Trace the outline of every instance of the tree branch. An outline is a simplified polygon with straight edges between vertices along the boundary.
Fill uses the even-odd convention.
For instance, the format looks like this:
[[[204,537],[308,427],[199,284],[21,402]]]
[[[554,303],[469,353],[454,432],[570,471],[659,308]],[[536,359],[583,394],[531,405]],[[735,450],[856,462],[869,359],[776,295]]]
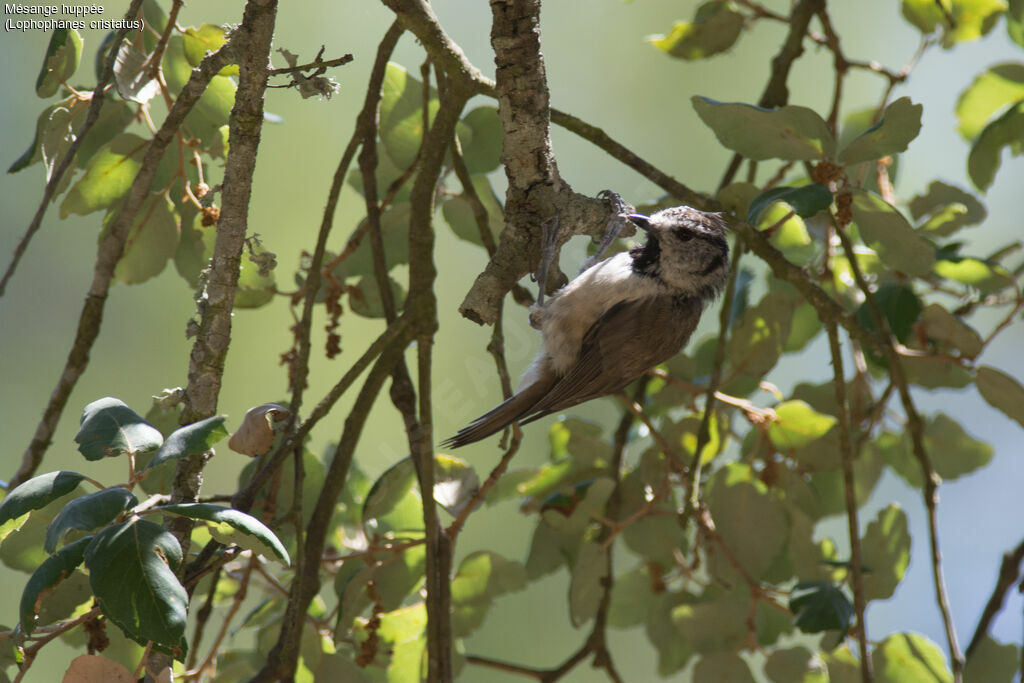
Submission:
[[[988,633],[991,622],[1002,609],[1006,595],[1010,588],[1017,583],[1020,577],[1020,566],[1024,558],[1024,540],[1011,552],[1007,552],[1003,556],[996,584],[980,618],[977,626],[965,653],[965,658],[969,660]]]

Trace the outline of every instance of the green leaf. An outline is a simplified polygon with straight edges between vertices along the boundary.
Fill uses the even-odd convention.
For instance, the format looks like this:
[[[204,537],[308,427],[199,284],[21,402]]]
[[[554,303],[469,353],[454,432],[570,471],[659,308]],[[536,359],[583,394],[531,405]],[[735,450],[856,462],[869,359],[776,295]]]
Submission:
[[[897,339],[901,342],[908,341],[915,325],[922,313],[923,307],[920,299],[914,292],[912,287],[906,284],[885,284],[874,293],[874,301],[886,319],[890,328]],[[856,312],[856,317],[860,325],[872,331],[878,331],[874,316],[868,304],[864,302]]]
[[[839,161],[847,165],[881,158],[905,151],[912,140],[916,138],[921,128],[922,104],[912,104],[909,97],[902,97],[889,104],[880,120],[846,146],[839,154]]]
[[[409,245],[408,230],[411,213],[411,203],[401,201],[382,213],[380,220],[381,235],[384,249],[386,266],[389,271],[398,265],[409,263]],[[375,274],[371,242],[365,217],[354,231],[362,233],[362,238],[355,250],[343,260],[345,277],[361,275],[371,276]]]
[[[730,365],[736,370],[750,376],[760,378],[774,367],[781,355],[783,346],[789,335],[792,317],[797,302],[775,293],[767,293],[755,307],[747,309],[727,342],[727,355]]]
[[[95,154],[85,168],[85,173],[71,188],[61,205],[60,215],[64,218],[71,214],[85,215],[98,210],[111,208],[127,194],[138,171],[149,142],[134,134],[123,133],[112,140]]]
[[[984,293],[990,293],[1014,286],[1015,282],[1012,276],[1003,266],[972,257],[950,257],[937,260],[933,268],[934,272],[940,276],[974,288]]]
[[[185,30],[183,38],[183,46],[185,57],[193,67],[198,67],[208,52],[214,52],[224,45],[227,39],[224,29],[220,26],[209,24],[202,24],[199,28],[189,27]],[[221,76],[237,76],[239,72],[238,64],[232,64],[223,68],[217,73]]]
[[[951,0],[902,0],[901,9],[904,18],[926,35],[934,32],[936,28],[945,26],[945,16],[942,9],[938,5],[940,1],[947,12],[950,8]]]
[[[765,208],[774,202],[781,201],[789,205],[798,216],[809,217],[828,208],[832,202],[832,195],[828,188],[819,184],[810,184],[799,187],[778,187],[767,190],[759,194],[750,202],[746,221],[752,225],[757,225],[758,219]]]
[[[889,636],[872,650],[871,657],[876,683],[949,683],[953,680],[948,668],[944,654],[937,646],[925,637],[915,634],[898,633]]]
[[[794,624],[804,633],[817,633],[832,630],[848,631],[854,616],[854,610],[850,601],[842,590],[829,582],[821,581],[799,582],[792,591],[789,604],[790,609],[793,613]]]
[[[354,288],[349,290],[349,306],[354,313],[367,318],[383,318],[385,314],[382,299],[375,276],[365,274],[356,284]],[[389,276],[388,280],[396,310],[401,310],[404,304],[405,292],[401,285],[394,279]]]
[[[459,127],[458,134],[465,163],[470,174],[474,175],[490,173],[499,167],[504,132],[496,106],[482,106],[474,109],[464,116],[462,120],[463,126]]]
[[[704,654],[725,650],[731,650],[741,648],[748,636],[746,620],[749,613],[749,603],[740,596],[732,594],[716,595],[697,603],[680,605],[672,609],[671,616],[675,628],[685,641],[689,643],[695,651]]]
[[[835,417],[817,412],[804,401],[795,400],[780,403],[775,409],[777,420],[772,422],[768,430],[768,435],[774,446],[781,450],[800,449],[823,437],[836,425],[837,421]]]
[[[775,683],[829,683],[829,671],[822,659],[816,654],[803,647],[797,647],[776,650],[770,654],[765,664],[765,672],[771,681]]]
[[[32,142],[22,155],[11,164],[7,171],[9,173],[15,173],[36,163],[41,160],[41,147],[42,141],[50,125],[51,117],[56,109],[65,109],[73,103],[74,99],[70,97],[44,109],[37,118],[35,134]]]
[[[117,91],[125,100],[142,104],[146,104],[160,92],[160,83],[153,77],[151,65],[145,53],[138,49],[130,42],[126,42],[121,45],[117,55],[114,67],[114,74]]]
[[[921,322],[929,339],[939,342],[943,347],[958,349],[964,357],[973,358],[979,355],[983,349],[983,342],[978,332],[948,311],[938,303],[932,303],[925,308],[921,315]]]
[[[41,98],[48,98],[54,95],[61,83],[67,81],[73,75],[80,63],[82,47],[82,38],[76,29],[58,28],[52,34],[45,54],[44,61],[36,81],[36,94]]]
[[[988,123],[1006,107],[1024,99],[1024,63],[1001,63],[990,68],[975,78],[967,89],[962,92],[957,101],[956,114],[959,122],[958,130],[965,140],[971,141],[977,138]]]
[[[955,28],[943,38],[943,47],[950,47],[956,42],[964,42],[976,40],[990,32],[1006,9],[1005,0],[952,0],[952,12]]]
[[[788,533],[788,522],[781,504],[770,496],[766,486],[755,478],[748,465],[730,464],[721,469],[713,475],[706,490],[706,498],[719,534],[738,562],[754,578],[758,578],[770,568],[777,555],[784,549]],[[716,553],[715,565],[725,572],[729,564]]]
[[[122,256],[115,267],[114,280],[128,284],[138,284],[159,275],[177,251],[179,240],[179,220],[173,205],[164,194],[152,194],[143,201],[128,234]],[[117,205],[106,214],[98,241],[102,241],[121,211],[121,206]]]
[[[47,553],[53,554],[66,535],[73,530],[89,531],[104,526],[117,518],[121,513],[137,504],[139,500],[129,490],[121,487],[113,487],[79,497],[71,501],[55,517],[47,529],[44,547]]]
[[[37,615],[40,611],[43,597],[55,589],[58,584],[68,577],[82,563],[87,545],[91,542],[93,537],[89,536],[69,544],[44,561],[33,573],[26,584],[21,597],[20,608],[20,621],[22,632],[26,635],[30,635],[35,627]]]
[[[743,28],[745,20],[744,15],[733,10],[729,3],[711,1],[698,6],[694,22],[676,22],[670,32],[666,35],[647,37],[647,41],[671,56],[689,61],[703,59],[727,50],[735,43]]]
[[[134,519],[105,529],[94,537],[85,552],[85,564],[90,574],[90,582],[104,614],[134,640],[142,642],[152,640],[155,645],[181,659],[187,649],[185,637],[188,595],[174,574],[182,559],[181,549],[176,539],[159,525],[143,520]]]
[[[119,399],[108,397],[89,403],[82,412],[80,428],[74,439],[78,445],[78,449],[87,460],[95,460],[127,454],[137,454],[156,449],[163,443],[163,437],[159,432]]]
[[[221,132],[221,127],[227,124],[234,101],[237,88],[233,79],[222,75],[217,75],[212,78],[207,88],[191,112],[186,116],[184,128],[187,133],[200,139],[201,148],[208,151],[215,156],[224,156],[226,152],[225,145]],[[163,58],[162,68],[168,87],[175,95],[181,91],[189,79],[193,68],[185,55],[184,37],[174,32],[169,39]]]
[[[470,202],[463,194],[446,199],[442,205],[442,214],[456,236],[461,239],[479,246],[483,246],[480,230]],[[486,175],[475,175],[471,177],[473,186],[487,214],[487,222],[488,228],[496,245],[504,225],[503,209]]]
[[[362,515],[363,520],[380,519],[397,509],[409,495],[418,493],[414,463],[410,456],[400,460],[383,473],[372,486],[364,501]],[[438,454],[435,457],[435,481],[433,494],[436,502],[440,504],[453,515],[458,513],[479,488],[479,480],[473,468],[464,461],[450,456]]]
[[[0,524],[5,524],[9,521],[19,518],[31,511],[42,508],[61,497],[73,491],[86,476],[68,471],[56,471],[34,477],[26,481],[8,493],[0,504]]]
[[[906,514],[895,504],[891,504],[879,512],[874,520],[868,525],[861,542],[862,548],[862,565],[867,569],[862,578],[866,600],[883,600],[891,597],[905,573],[910,561],[911,540]]]
[[[756,160],[774,158],[788,160],[808,160],[833,157],[835,141],[824,120],[813,110],[803,107],[792,105],[772,110],[741,103],[724,103],[695,95],[691,100],[702,121],[712,129],[719,140],[725,147],[739,153],[745,157]]]
[[[261,275],[259,265],[251,259],[252,255],[248,252],[242,255],[238,285],[235,295],[234,304],[235,308],[252,309],[262,307],[272,300],[276,291],[276,279],[274,271]],[[257,255],[267,253],[267,249],[263,245],[254,247],[253,252]],[[215,229],[209,228],[210,233],[215,233]]]
[[[202,520],[213,523],[210,528],[212,537],[223,543],[236,545],[267,556],[267,549],[286,565],[290,565],[290,559],[286,549],[274,533],[265,524],[248,514],[229,507],[203,503],[183,503],[156,507],[155,510],[193,519]],[[253,543],[249,538],[255,539],[259,543]]]
[[[986,635],[980,640],[979,644],[968,659],[964,672],[964,680],[970,683],[989,681],[1010,683],[1013,679],[1018,667],[1020,659],[1017,646],[1013,643],[1001,644],[996,641],[990,636]]]
[[[697,662],[693,670],[694,681],[712,681],[724,683],[755,683],[756,680],[751,673],[748,664],[737,654],[730,652],[717,652],[702,656]]]
[[[526,573],[522,565],[489,551],[476,551],[467,556],[461,563],[451,582],[452,618],[452,626],[454,634],[459,637],[466,637],[478,629],[490,611],[495,598],[507,593],[523,590],[527,583]]]
[[[1006,12],[1007,28],[1007,32],[1010,38],[1019,45],[1024,47],[1024,0],[1008,0],[1008,7]]]
[[[645,624],[646,635],[658,653],[658,672],[662,677],[666,677],[683,668],[694,654],[694,649],[685,639],[681,639],[673,621],[673,609],[688,597],[685,593],[665,591],[657,595],[649,610]]]
[[[605,591],[605,585],[610,572],[609,553],[599,542],[589,541],[582,545],[572,567],[569,595],[570,618],[573,625],[578,628],[592,619],[596,615]]]
[[[423,83],[410,75],[405,68],[395,63],[388,62],[381,93],[379,134],[388,155],[398,167],[403,168],[410,166],[418,153],[423,134]],[[440,104],[435,89],[429,88],[428,112],[431,122]]]
[[[854,189],[852,207],[853,217],[864,243],[879,254],[880,258],[890,267],[918,277],[924,277],[930,273],[934,260],[934,251],[930,244],[915,233],[913,229],[901,213],[878,196],[864,190]]]
[[[170,434],[154,456],[146,465],[146,470],[160,465],[167,461],[203,453],[209,450],[218,442],[227,436],[228,432],[224,426],[226,416],[213,416],[182,427]]]
[[[952,480],[986,466],[993,456],[993,448],[988,444],[977,440],[968,435],[956,421],[942,413],[937,413],[928,423],[925,428],[925,445],[932,459],[936,473],[945,480]]]
[[[916,196],[909,202],[910,213],[916,222],[927,217],[925,222],[919,225],[918,229],[933,235],[946,237],[964,227],[978,224],[985,220],[987,212],[983,204],[973,195],[955,186],[934,180],[929,186],[925,194]]]
[[[371,569],[374,585],[378,593],[381,606],[389,611],[400,607],[411,593],[421,587],[425,579],[426,552],[425,545],[412,547],[383,560],[379,566]],[[418,538],[419,534],[409,534]]]
[[[619,629],[631,628],[643,624],[647,616],[650,606],[654,603],[657,579],[651,575],[647,565],[641,565],[627,572],[616,576],[612,589],[607,621],[609,627]]]
[[[997,369],[987,366],[982,366],[977,369],[976,381],[977,387],[985,401],[1002,412],[1008,417],[1016,421],[1024,428],[1024,388],[1016,379]]]
[[[1024,152],[1024,99],[1022,99],[991,122],[983,129],[973,145],[968,158],[968,172],[974,185],[983,191],[990,187],[1001,164],[1001,155],[1004,147],[1008,147],[1012,155],[1019,156]]]

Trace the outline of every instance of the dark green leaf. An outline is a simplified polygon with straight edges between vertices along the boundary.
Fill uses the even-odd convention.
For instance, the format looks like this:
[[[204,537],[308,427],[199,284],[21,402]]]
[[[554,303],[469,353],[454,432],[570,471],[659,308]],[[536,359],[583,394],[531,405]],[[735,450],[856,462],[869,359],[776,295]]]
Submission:
[[[383,473],[372,486],[364,502],[362,516],[363,520],[378,519],[386,516],[398,507],[417,487],[414,464],[409,456],[399,461]],[[445,455],[437,454],[435,458],[435,478],[434,493],[435,501],[452,514],[457,514],[479,488],[479,480],[474,470],[465,461]]]
[[[694,681],[713,681],[727,683],[755,683],[756,680],[751,673],[748,665],[738,654],[731,652],[715,652],[701,657],[697,662],[693,670]]]
[[[706,499],[717,529],[725,544],[732,550],[736,560],[753,578],[758,578],[770,568],[777,555],[784,549],[788,533],[788,522],[784,511],[779,501],[773,500],[764,484],[755,478],[748,465],[730,464],[717,471],[712,477],[706,490]],[[715,565],[723,572],[728,571],[728,563],[716,554]]]
[[[82,39],[77,30],[65,28],[57,28],[52,34],[45,54],[44,61],[36,81],[36,94],[41,98],[48,98],[54,95],[61,83],[67,81],[75,72],[80,62],[82,47]]]
[[[923,636],[913,634],[897,633],[889,636],[872,650],[871,657],[875,678],[878,683],[949,683],[953,680],[948,668],[944,654],[935,644]]]
[[[408,202],[400,202],[382,213],[380,218],[381,236],[384,249],[386,266],[389,271],[398,265],[409,263],[409,252],[408,229],[412,205]],[[343,260],[345,277],[361,275],[371,276],[375,273],[371,241],[365,218],[354,231],[363,235],[356,249]]]
[[[768,293],[754,308],[748,308],[727,342],[727,356],[731,365],[735,370],[750,376],[760,378],[775,366],[789,333],[795,302],[778,294]]]
[[[186,503],[155,507],[161,512],[211,522],[211,535],[222,543],[236,545],[266,555],[268,550],[286,565],[290,564],[289,555],[280,540],[265,524],[248,514],[229,507],[203,503]],[[260,543],[256,544],[248,540],[246,536],[256,539]]]
[[[997,369],[987,366],[982,366],[977,369],[976,382],[978,389],[982,396],[987,402],[1024,427],[1024,388],[1016,379]]]
[[[107,397],[88,404],[83,411],[80,428],[74,439],[78,445],[78,449],[87,460],[98,460],[104,457],[112,457],[130,453],[135,454],[157,449],[163,442],[163,438],[159,431],[150,425],[140,416],[117,398]]]
[[[839,161],[846,164],[853,164],[889,156],[906,150],[908,145],[920,132],[923,107],[919,104],[912,104],[909,97],[902,97],[889,104],[878,122],[847,145],[839,154]]]
[[[86,603],[92,603],[93,597],[88,577],[83,571],[73,571],[56,586],[53,590],[46,592],[37,615],[36,624],[41,625],[51,624],[70,618],[74,614],[80,614],[87,608]],[[64,552],[64,548],[59,553]]]
[[[29,479],[8,493],[0,504],[0,524],[4,524],[11,520],[16,519],[29,512],[43,507],[74,490],[85,477],[78,473],[67,471],[55,471]]]
[[[470,202],[463,194],[446,199],[442,205],[442,211],[445,219],[458,238],[483,247],[480,230]],[[487,227],[496,245],[504,224],[503,209],[486,175],[475,175],[471,178],[474,189],[487,214]]]
[[[1024,64],[1011,62],[999,64],[990,68],[975,78],[971,84],[958,98],[956,112],[959,122],[958,131],[968,142],[976,139],[991,120],[1007,106],[1024,99]]]
[[[134,134],[123,133],[112,140],[95,154],[85,168],[85,173],[71,188],[61,205],[60,216],[64,218],[71,214],[85,215],[91,212],[112,207],[128,192],[141,164],[142,159],[149,142]]]
[[[791,595],[789,605],[793,615],[795,625],[804,633],[818,633],[831,630],[839,630],[845,632],[851,625],[854,615],[853,606],[843,591],[829,582],[814,581],[797,583]]]
[[[1024,47],[1024,0],[1008,0],[1008,6],[1006,14],[1007,26],[1007,32],[1010,38],[1019,45]]]
[[[54,590],[56,586],[66,578],[82,563],[87,545],[92,541],[92,537],[86,537],[67,545],[52,556],[46,559],[32,575],[26,584],[20,601],[20,623],[24,635],[30,635],[35,627],[37,614],[41,611],[41,602],[44,596]]]
[[[804,647],[799,646],[786,649],[779,649],[770,654],[765,664],[765,672],[771,681],[775,683],[829,683],[829,671],[823,661],[817,656]]]
[[[924,222],[919,225],[919,229],[933,235],[946,237],[966,226],[980,224],[986,217],[987,213],[983,204],[974,196],[957,187],[938,181],[932,181],[925,194],[914,197],[908,205],[915,222],[927,217]]]
[[[816,509],[811,510],[816,518],[845,513],[844,480],[842,471],[837,470],[813,472],[809,476],[810,482],[817,504]],[[877,485],[883,470],[883,463],[880,459],[868,457],[859,457],[854,461],[855,497],[859,506],[864,505]]]
[[[208,451],[218,442],[227,436],[228,432],[224,426],[225,416],[214,416],[182,427],[172,432],[147,465],[146,469],[153,468],[167,461],[198,454]]]
[[[828,188],[819,184],[812,184],[799,187],[776,187],[761,193],[750,202],[746,221],[752,225],[756,225],[762,211],[770,204],[777,201],[786,202],[799,216],[809,217],[829,207],[832,202],[832,195]]]
[[[878,196],[865,190],[854,189],[853,194],[852,212],[854,220],[865,244],[877,252],[882,260],[892,268],[917,276],[922,277],[930,273],[934,260],[934,252],[930,244],[916,233],[901,213]]]
[[[647,37],[647,41],[671,56],[686,60],[698,60],[723,52],[733,45],[742,31],[745,19],[744,15],[733,10],[729,3],[717,2],[703,3],[697,10],[695,20],[691,22],[676,22],[668,35]]]
[[[647,616],[649,608],[654,602],[656,586],[659,579],[650,575],[647,565],[641,565],[630,571],[616,576],[613,584],[608,614],[608,627],[620,629],[631,628],[643,624]]]
[[[909,339],[914,326],[920,317],[923,309],[921,301],[910,286],[906,284],[885,284],[874,293],[874,301],[881,310],[892,332],[900,342],[905,342]],[[874,316],[866,301],[857,309],[856,316],[861,326],[873,331],[878,331]]]
[[[1001,155],[1004,147],[1008,147],[1013,156],[1020,156],[1024,151],[1024,98],[988,124],[981,132],[972,147],[968,160],[968,171],[974,185],[983,191],[990,187],[1001,164]]]
[[[385,313],[381,296],[375,276],[365,275],[355,284],[355,289],[349,291],[349,306],[353,312],[364,317],[373,318],[383,318]],[[389,275],[388,280],[396,309],[401,310],[404,304],[405,292],[401,285]]]
[[[687,594],[671,591],[664,591],[656,597],[648,613],[645,625],[646,635],[658,653],[658,672],[662,677],[666,677],[682,669],[694,654],[694,649],[685,639],[681,639],[673,621],[672,610],[687,598]]]
[[[724,103],[695,95],[691,100],[699,116],[715,133],[720,142],[726,147],[748,158],[757,160],[772,158],[791,160],[808,160],[833,157],[835,142],[824,120],[814,111],[804,107],[789,105],[775,110],[771,110],[740,103]]]
[[[47,553],[53,554],[66,535],[73,530],[89,531],[105,525],[116,519],[121,513],[137,504],[138,500],[127,488],[113,487],[79,497],[73,500],[58,513],[47,529],[44,547]]]
[[[591,541],[583,544],[573,564],[569,592],[570,619],[573,625],[577,628],[591,620],[596,615],[605,591],[605,584],[610,572],[609,553],[601,543]]]
[[[462,121],[465,125],[458,130],[464,161],[470,174],[486,174],[499,168],[504,131],[496,107],[482,106],[474,109],[464,116]]]
[[[154,277],[162,272],[168,262],[176,253],[179,240],[179,220],[173,205],[165,195],[151,194],[140,206],[126,240],[123,255],[115,267],[114,280],[128,284],[138,284]],[[105,215],[99,241],[104,239],[112,224],[121,211],[121,205],[116,205]]]
[[[908,528],[907,516],[897,505],[891,504],[878,513],[875,519],[868,525],[862,540],[862,565],[867,569],[862,578],[866,600],[883,600],[891,597],[906,571],[910,561],[911,539]]]
[[[703,654],[741,648],[748,637],[746,620],[749,613],[749,603],[740,596],[726,593],[715,595],[711,598],[701,602],[679,605],[672,610],[672,620],[678,633],[689,643],[696,652]]]
[[[968,435],[956,421],[942,413],[937,413],[927,424],[925,430],[925,445],[932,459],[936,473],[945,480],[952,480],[986,466],[993,456],[993,448],[988,444],[977,440]]]
[[[105,529],[92,540],[85,552],[85,564],[90,574],[90,581],[103,613],[130,637],[141,642],[152,640],[155,645],[181,658],[187,649],[185,637],[188,595],[174,574],[182,559],[181,549],[176,539],[159,525],[144,520],[134,519]]]
[[[977,647],[968,659],[964,674],[964,680],[969,683],[982,682],[1000,682],[1011,683],[1017,671],[1020,659],[1017,645],[1012,643],[1000,644],[990,636],[986,635],[980,641]]]

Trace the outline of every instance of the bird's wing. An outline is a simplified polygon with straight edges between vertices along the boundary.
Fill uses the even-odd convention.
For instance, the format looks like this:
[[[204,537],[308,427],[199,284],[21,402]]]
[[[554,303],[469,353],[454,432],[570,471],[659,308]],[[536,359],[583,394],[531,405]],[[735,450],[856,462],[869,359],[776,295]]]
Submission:
[[[525,423],[595,398],[619,391],[646,371],[676,354],[687,341],[698,323],[702,307],[701,301],[696,298],[661,295],[616,304],[603,314],[590,328],[584,338],[579,356],[574,364],[554,385],[548,393],[525,413],[520,423]]]

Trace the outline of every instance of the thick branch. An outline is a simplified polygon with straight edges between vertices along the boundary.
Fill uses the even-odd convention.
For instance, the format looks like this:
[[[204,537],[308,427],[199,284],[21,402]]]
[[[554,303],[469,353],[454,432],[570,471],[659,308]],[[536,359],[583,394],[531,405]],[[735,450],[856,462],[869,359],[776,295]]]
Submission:
[[[30,478],[38,467],[49,444],[73,388],[87,367],[92,346],[99,334],[107,296],[112,283],[114,270],[123,253],[127,236],[142,203],[148,194],[162,157],[184,119],[203,93],[214,75],[231,61],[226,47],[207,56],[198,68],[194,70],[144,154],[140,168],[124,200],[121,210],[100,242],[92,281],[80,316],[75,339],[61,375],[29,446],[23,455],[21,465],[11,480],[12,488]]]

